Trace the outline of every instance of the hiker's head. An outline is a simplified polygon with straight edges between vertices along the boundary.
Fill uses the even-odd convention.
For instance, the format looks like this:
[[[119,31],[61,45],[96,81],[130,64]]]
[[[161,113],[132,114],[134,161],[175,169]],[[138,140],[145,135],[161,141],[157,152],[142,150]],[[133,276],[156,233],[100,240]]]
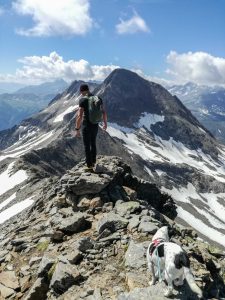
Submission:
[[[85,94],[89,93],[89,88],[87,84],[81,84],[80,87],[80,93],[83,95],[87,95]]]

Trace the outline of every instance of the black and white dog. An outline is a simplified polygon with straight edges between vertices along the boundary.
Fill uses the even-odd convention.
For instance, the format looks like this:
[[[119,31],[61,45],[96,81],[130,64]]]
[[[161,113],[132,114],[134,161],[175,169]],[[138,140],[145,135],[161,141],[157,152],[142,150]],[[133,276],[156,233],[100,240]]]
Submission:
[[[152,280],[149,285],[154,285],[158,279],[161,281],[165,279],[167,281],[168,287],[164,294],[167,298],[168,297],[173,295],[173,283],[177,286],[182,285],[185,277],[191,290],[197,294],[200,300],[203,296],[201,289],[198,287],[190,270],[190,262],[189,258],[184,250],[178,245],[169,241],[168,230],[167,226],[163,226],[165,227],[160,228],[153,237],[151,242],[147,250],[147,258],[148,266],[152,273]]]

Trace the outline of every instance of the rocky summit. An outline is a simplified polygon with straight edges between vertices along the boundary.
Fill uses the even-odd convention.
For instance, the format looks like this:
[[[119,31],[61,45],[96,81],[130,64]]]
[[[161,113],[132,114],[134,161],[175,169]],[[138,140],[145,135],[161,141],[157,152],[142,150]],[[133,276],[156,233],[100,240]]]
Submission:
[[[176,205],[169,195],[161,193],[156,185],[135,176],[130,167],[119,158],[114,156],[100,156],[94,173],[87,172],[82,161],[60,178],[55,176],[44,185],[33,205],[26,212],[16,216],[1,229],[0,242],[0,299],[14,299],[37,300],[51,299],[68,300],[104,300],[108,299],[129,300],[165,299],[164,294],[165,283],[158,283],[154,286],[149,286],[151,275],[147,269],[145,253],[154,233],[162,226],[168,225],[171,240],[181,245],[188,254],[191,262],[191,267],[197,283],[204,292],[206,299],[221,299],[225,298],[224,271],[225,265],[224,252],[209,244],[204,243],[193,229],[176,224],[174,220],[176,216]],[[186,284],[176,289],[173,299],[197,299]]]

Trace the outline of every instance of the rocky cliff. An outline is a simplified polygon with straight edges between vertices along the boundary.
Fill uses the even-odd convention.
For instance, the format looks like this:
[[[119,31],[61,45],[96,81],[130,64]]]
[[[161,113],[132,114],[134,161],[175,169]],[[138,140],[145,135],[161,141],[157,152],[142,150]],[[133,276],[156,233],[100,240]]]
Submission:
[[[151,287],[148,283],[151,277],[147,269],[145,253],[152,236],[158,228],[164,225],[168,225],[171,240],[183,246],[190,258],[192,269],[198,285],[202,288],[207,299],[221,299],[225,298],[224,273],[224,252],[211,245],[204,243],[193,229],[180,226],[173,220],[176,216],[176,206],[173,200],[169,195],[161,193],[156,185],[138,178],[132,172],[131,168],[119,158],[114,156],[110,157],[103,156],[98,158],[98,162],[95,173],[84,172],[85,163],[81,162],[62,176],[48,177],[40,187],[34,203],[29,209],[9,221],[5,222],[0,235],[0,287],[1,299],[11,299],[42,300],[46,299],[73,300],[95,300],[116,299],[120,300],[147,299],[164,299],[163,294],[164,283]],[[173,299],[197,299],[185,283],[176,293]]]

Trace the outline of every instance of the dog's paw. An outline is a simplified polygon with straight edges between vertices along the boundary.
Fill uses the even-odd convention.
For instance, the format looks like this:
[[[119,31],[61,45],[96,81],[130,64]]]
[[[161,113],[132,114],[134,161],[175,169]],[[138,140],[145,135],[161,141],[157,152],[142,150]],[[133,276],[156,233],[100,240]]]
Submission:
[[[167,297],[171,297],[173,294],[172,290],[168,289],[164,292],[164,296]]]
[[[179,286],[183,285],[183,279],[178,279],[180,278],[174,280],[174,284],[175,286]]]

